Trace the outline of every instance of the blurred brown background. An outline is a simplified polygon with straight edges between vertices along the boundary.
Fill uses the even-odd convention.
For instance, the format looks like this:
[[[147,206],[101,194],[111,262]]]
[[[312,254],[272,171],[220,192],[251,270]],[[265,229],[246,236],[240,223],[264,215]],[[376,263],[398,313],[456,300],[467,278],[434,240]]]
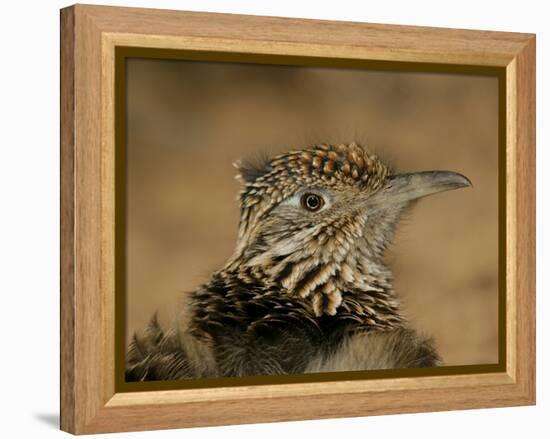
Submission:
[[[375,152],[399,171],[447,169],[461,172],[471,179],[475,188],[444,193],[421,200],[403,221],[388,260],[395,274],[395,287],[403,301],[404,313],[416,328],[433,336],[447,365],[494,363],[498,361],[497,316],[498,286],[498,144],[498,86],[496,78],[460,75],[393,72],[135,59],[128,61],[127,264],[127,335],[144,326],[157,309],[161,324],[168,326],[176,314],[181,296],[207,280],[210,272],[220,267],[233,250],[237,230],[238,206],[236,199],[239,188],[231,162],[265,151],[271,154],[320,142],[336,143],[357,141]]]

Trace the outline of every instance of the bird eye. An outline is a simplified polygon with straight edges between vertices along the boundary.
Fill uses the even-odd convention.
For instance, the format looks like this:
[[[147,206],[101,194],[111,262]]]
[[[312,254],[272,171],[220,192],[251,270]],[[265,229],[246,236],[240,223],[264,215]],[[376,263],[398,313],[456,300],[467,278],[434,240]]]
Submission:
[[[301,196],[301,201],[302,207],[309,211],[314,212],[319,210],[323,207],[324,203],[324,199],[320,196],[316,194],[311,193],[307,193]]]

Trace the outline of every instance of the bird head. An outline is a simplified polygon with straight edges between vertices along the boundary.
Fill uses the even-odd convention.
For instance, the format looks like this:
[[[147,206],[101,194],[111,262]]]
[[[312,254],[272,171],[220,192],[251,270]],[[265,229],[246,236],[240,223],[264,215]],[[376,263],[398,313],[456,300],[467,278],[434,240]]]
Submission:
[[[404,210],[419,198],[443,191],[470,186],[469,180],[461,174],[447,171],[434,171],[400,174],[395,174],[374,155],[370,154],[359,145],[353,143],[335,146],[320,145],[279,155],[258,165],[237,162],[238,176],[243,185],[240,196],[241,210],[238,240],[235,252],[228,265],[232,268],[255,273],[288,294],[311,300],[313,310],[317,316],[336,314],[347,294],[388,294],[391,289],[391,273],[383,262],[384,252],[392,241],[395,228]]]

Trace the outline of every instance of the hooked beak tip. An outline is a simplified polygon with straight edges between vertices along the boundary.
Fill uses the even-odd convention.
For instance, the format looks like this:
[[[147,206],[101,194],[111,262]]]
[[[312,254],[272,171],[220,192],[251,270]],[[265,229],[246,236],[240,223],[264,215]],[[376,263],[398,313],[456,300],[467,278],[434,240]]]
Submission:
[[[435,178],[436,181],[440,179],[443,186],[447,185],[453,188],[474,187],[470,179],[464,175],[459,173],[447,171],[435,171],[434,173],[440,175]]]

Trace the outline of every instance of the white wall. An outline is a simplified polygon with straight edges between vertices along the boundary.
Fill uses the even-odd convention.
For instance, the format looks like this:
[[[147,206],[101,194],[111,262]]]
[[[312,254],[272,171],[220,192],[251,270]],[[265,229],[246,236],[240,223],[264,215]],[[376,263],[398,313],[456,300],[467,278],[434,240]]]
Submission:
[[[1,312],[0,369],[3,383],[0,388],[1,413],[0,428],[3,437],[51,437],[61,435],[56,426],[58,413],[59,322],[58,287],[59,256],[58,143],[59,62],[58,11],[67,1],[4,1],[0,18],[0,31],[2,35],[2,60],[0,64],[0,134],[0,282]],[[549,201],[543,195],[550,187],[543,166],[550,166],[548,144],[548,60],[549,48],[548,15],[543,1],[463,1],[450,2],[414,0],[366,2],[342,0],[327,2],[218,0],[214,1],[135,1],[98,2],[117,5],[269,15],[496,30],[531,32],[537,33],[538,57],[538,209],[538,406],[530,407],[303,422],[127,434],[115,437],[227,437],[233,435],[243,438],[261,437],[320,436],[325,437],[346,435],[376,438],[406,436],[410,438],[464,438],[488,436],[502,438],[543,437],[542,428],[548,429],[550,412],[548,370],[548,302],[549,278],[544,269],[548,263],[549,233],[544,225],[549,219]]]

